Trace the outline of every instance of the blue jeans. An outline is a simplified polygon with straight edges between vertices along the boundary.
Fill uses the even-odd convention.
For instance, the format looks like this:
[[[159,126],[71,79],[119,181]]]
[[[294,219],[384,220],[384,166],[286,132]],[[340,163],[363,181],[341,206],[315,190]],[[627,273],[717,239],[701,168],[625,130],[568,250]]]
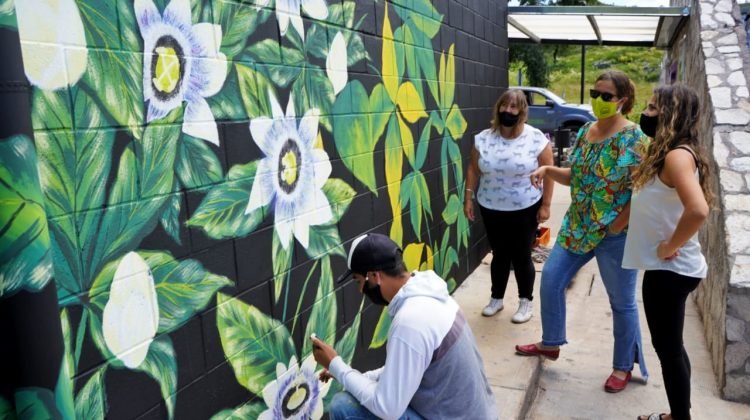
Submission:
[[[608,295],[613,315],[614,350],[613,355],[613,368],[624,371],[632,371],[636,359],[639,363],[642,378],[647,379],[648,375],[643,355],[636,296],[637,270],[621,268],[626,233],[613,235],[608,234],[594,249],[584,254],[578,254],[568,251],[556,243],[543,267],[540,291],[542,324],[543,330],[542,343],[547,346],[557,346],[566,344],[566,313],[565,290],[581,267],[595,257],[598,265],[600,274]]]
[[[367,420],[377,420],[379,418],[364,407],[348,392],[338,392],[333,398],[329,406],[329,416],[330,420],[346,419]],[[399,420],[423,420],[425,419],[409,407],[399,418]]]

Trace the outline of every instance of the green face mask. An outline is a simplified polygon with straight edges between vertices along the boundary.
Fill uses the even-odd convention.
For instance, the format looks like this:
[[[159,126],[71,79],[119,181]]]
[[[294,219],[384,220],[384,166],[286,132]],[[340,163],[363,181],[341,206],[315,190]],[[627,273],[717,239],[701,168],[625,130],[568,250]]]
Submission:
[[[597,118],[598,119],[603,119],[611,117],[618,113],[619,111],[617,102],[608,102],[603,100],[600,96],[592,100],[592,110]]]

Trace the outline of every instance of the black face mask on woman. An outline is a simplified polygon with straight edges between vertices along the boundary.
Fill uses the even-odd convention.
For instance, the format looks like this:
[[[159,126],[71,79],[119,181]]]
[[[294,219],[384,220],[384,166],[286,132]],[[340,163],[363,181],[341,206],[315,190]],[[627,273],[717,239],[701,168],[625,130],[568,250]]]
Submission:
[[[503,111],[498,114],[501,125],[505,126],[506,127],[512,127],[516,125],[518,123],[519,119],[519,115],[514,115],[506,111]]]
[[[380,289],[380,285],[371,286],[366,278],[365,284],[363,288],[363,293],[371,300],[373,304],[382,306],[386,306],[390,303],[384,298]]]
[[[659,117],[658,115],[654,116],[650,116],[645,114],[641,114],[639,124],[643,133],[649,137],[654,138],[656,134]]]

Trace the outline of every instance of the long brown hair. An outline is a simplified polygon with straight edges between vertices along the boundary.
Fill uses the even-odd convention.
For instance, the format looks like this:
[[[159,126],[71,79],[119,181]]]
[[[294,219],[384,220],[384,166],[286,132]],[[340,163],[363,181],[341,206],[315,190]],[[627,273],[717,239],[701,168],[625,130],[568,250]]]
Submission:
[[[700,103],[694,90],[688,86],[682,84],[663,85],[654,89],[654,100],[659,116],[656,133],[654,138],[648,147],[644,158],[635,171],[632,177],[634,189],[639,189],[660,173],[664,167],[667,154],[679,146],[688,146],[694,152],[700,176],[700,185],[707,203],[712,206],[714,202],[714,196],[709,183],[711,169],[706,160],[704,148],[701,144],[699,131],[701,115]]]
[[[501,106],[514,103],[519,110],[519,119],[517,124],[523,124],[527,121],[528,113],[528,104],[524,92],[519,89],[510,89],[503,93],[494,106],[494,112],[492,122],[492,130],[495,132],[499,132],[501,125],[499,117],[499,110]]]
[[[614,85],[616,89],[616,93],[619,98],[627,98],[622,107],[621,111],[622,115],[627,115],[632,110],[635,99],[635,85],[627,75],[623,72],[615,70],[610,70],[599,75],[596,81],[611,81]]]

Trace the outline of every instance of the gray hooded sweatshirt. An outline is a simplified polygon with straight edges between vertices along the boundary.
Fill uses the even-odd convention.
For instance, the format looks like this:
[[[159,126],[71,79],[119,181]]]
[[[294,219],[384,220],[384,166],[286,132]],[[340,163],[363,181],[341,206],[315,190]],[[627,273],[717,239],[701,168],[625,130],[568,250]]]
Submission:
[[[396,419],[402,415],[408,406],[427,419],[496,419],[498,414],[493,395],[485,375],[482,361],[473,335],[458,305],[449,294],[445,281],[432,271],[413,272],[409,280],[394,297],[388,308],[392,321],[388,335],[387,354],[385,364],[382,368],[362,374],[351,368],[340,357],[334,358],[329,367],[331,374],[366,408],[379,417],[387,419]]]

